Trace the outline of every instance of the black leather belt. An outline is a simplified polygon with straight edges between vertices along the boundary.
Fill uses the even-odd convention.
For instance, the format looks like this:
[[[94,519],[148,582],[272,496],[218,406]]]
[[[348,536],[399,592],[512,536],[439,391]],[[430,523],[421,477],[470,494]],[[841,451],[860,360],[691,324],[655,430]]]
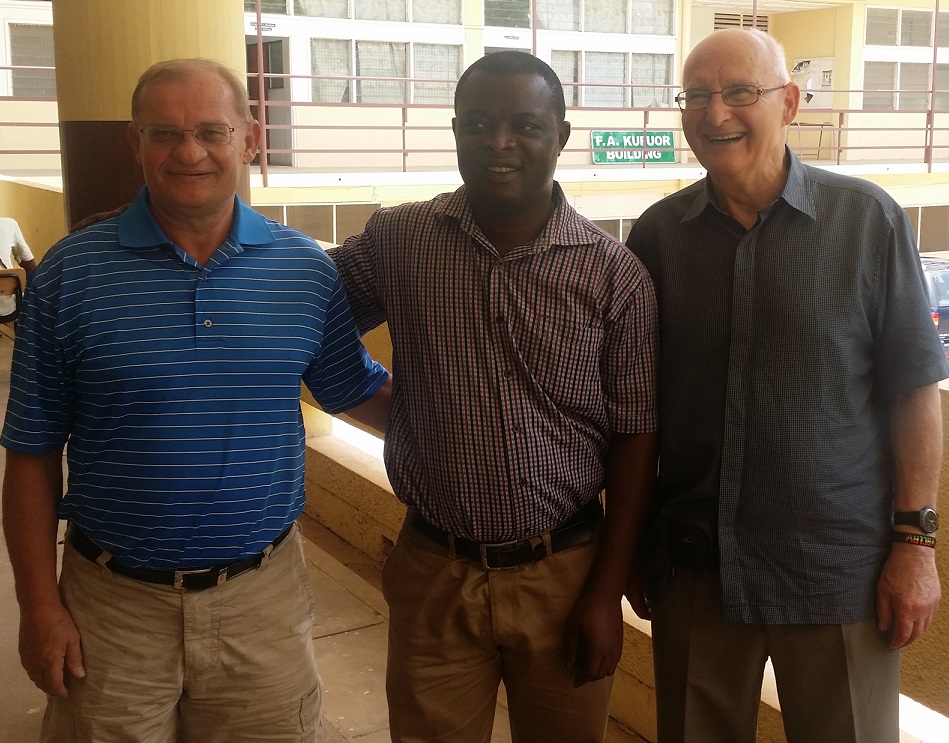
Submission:
[[[418,533],[449,551],[480,564],[487,570],[510,568],[539,561],[551,554],[588,543],[597,536],[603,517],[603,510],[598,500],[594,500],[564,524],[551,531],[520,540],[504,543],[480,543],[454,536],[425,520],[416,508],[408,508],[407,521]],[[546,547],[549,542],[550,552]]]
[[[193,591],[200,591],[219,585],[244,573],[259,567],[267,554],[287,538],[293,528],[293,524],[277,537],[267,549],[259,554],[230,563],[203,568],[173,571],[169,570],[156,570],[125,566],[112,557],[102,564],[111,571],[132,579],[153,584],[170,585],[178,589]],[[67,539],[74,549],[84,558],[97,563],[105,551],[97,545],[75,525],[70,523],[67,530]]]

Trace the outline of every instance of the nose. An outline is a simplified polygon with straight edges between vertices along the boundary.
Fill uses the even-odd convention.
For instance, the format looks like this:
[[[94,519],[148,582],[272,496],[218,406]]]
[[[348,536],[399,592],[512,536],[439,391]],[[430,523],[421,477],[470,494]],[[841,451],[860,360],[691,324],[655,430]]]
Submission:
[[[181,138],[174,148],[174,152],[177,159],[185,161],[197,161],[202,159],[207,155],[207,150],[201,145],[197,141],[194,136],[194,132],[190,130],[183,130]]]
[[[513,132],[510,126],[506,124],[499,124],[489,131],[486,143],[488,147],[495,151],[502,151],[514,147],[514,137]]]
[[[724,102],[724,99],[721,94],[713,94],[705,111],[705,118],[710,124],[719,125],[730,119],[732,114],[732,110],[730,106]]]

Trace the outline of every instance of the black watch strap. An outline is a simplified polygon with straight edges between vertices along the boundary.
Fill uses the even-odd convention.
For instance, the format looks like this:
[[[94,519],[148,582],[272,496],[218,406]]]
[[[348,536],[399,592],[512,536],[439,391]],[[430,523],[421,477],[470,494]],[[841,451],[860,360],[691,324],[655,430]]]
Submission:
[[[894,512],[893,517],[893,524],[910,526],[918,528],[927,534],[931,534],[937,530],[939,521],[937,512],[932,508],[927,507],[916,511],[902,511]]]

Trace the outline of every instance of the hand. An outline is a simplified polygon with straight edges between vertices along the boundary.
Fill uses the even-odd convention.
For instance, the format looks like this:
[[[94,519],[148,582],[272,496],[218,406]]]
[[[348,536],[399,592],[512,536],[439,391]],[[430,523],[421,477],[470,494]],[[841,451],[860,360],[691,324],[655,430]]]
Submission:
[[[29,677],[37,687],[48,694],[61,697],[69,696],[64,677],[67,670],[74,678],[85,678],[85,672],[82,661],[79,633],[69,612],[62,604],[34,612],[21,611],[19,649],[21,662]]]
[[[566,666],[574,675],[576,686],[601,679],[613,674],[621,656],[623,640],[623,622],[621,601],[614,599],[603,599],[584,594],[578,601],[568,618],[565,635]]]
[[[129,205],[125,204],[111,211],[101,212],[94,213],[84,218],[75,224],[70,228],[70,233],[75,232],[97,223],[120,215],[127,209]]]
[[[925,632],[932,620],[940,601],[941,591],[933,551],[926,547],[898,543],[893,545],[877,585],[877,610],[878,626],[881,632],[888,633],[890,647],[894,649],[905,647],[915,641]]]
[[[645,591],[645,583],[641,561],[637,559],[631,567],[627,581],[625,596],[635,613],[642,619],[649,621],[651,620],[651,609]]]

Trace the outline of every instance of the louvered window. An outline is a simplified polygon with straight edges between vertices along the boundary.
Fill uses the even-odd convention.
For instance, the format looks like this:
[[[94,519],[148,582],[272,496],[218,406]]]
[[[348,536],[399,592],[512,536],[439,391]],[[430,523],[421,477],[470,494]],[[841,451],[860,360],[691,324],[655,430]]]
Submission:
[[[767,32],[769,27],[769,19],[767,15],[762,15],[731,13],[715,13],[714,18],[714,29],[717,30],[731,28],[754,28],[761,31]]]

